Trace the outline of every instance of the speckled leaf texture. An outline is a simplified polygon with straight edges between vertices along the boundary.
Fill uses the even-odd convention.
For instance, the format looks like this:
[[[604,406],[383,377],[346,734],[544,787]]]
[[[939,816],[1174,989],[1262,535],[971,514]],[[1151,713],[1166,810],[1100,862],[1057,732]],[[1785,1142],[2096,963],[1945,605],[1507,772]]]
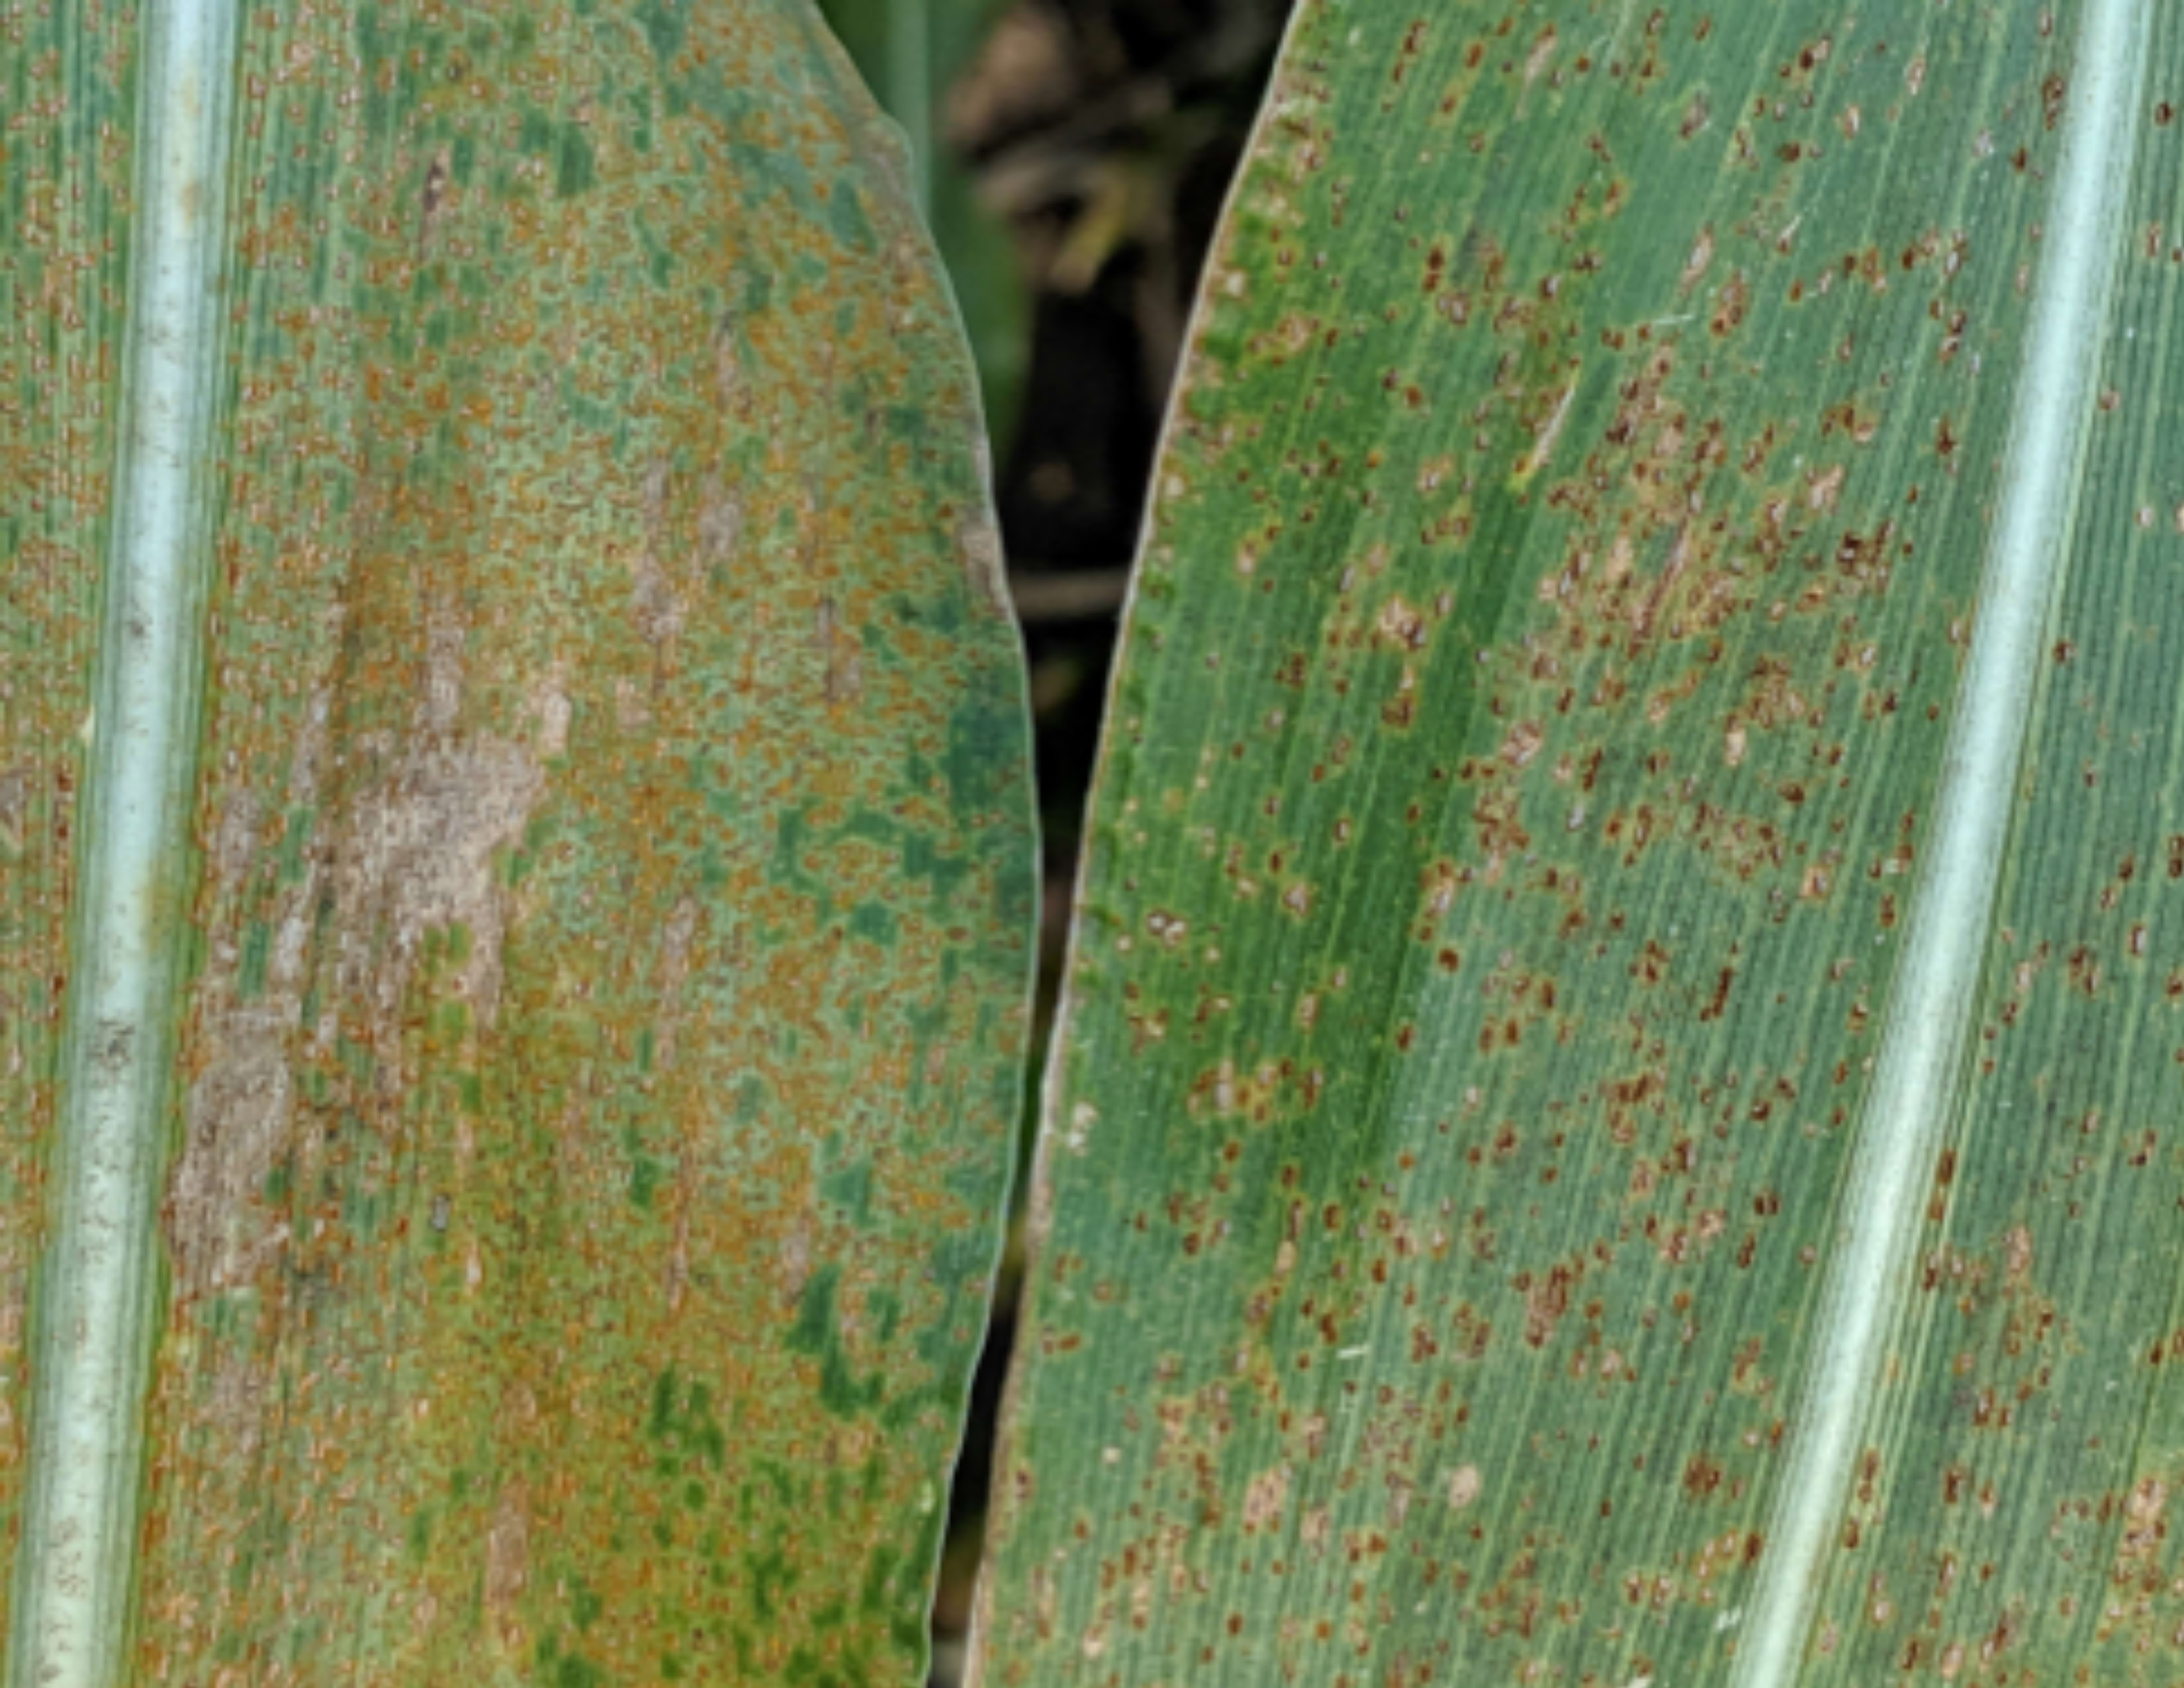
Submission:
[[[1206,279],[1117,677],[1036,1195],[1034,1254],[979,1642],[985,1687],[1301,1683],[1325,1687],[2170,1684],[2184,1677],[2184,11],[2143,0],[2036,4],[1304,0]]]
[[[64,1],[0,12],[0,1617],[9,1685],[919,1684],[927,1598],[971,1362],[981,1337],[1020,1089],[1032,872],[1020,660],[1002,609],[971,374],[889,132],[808,7],[792,0],[266,8]]]

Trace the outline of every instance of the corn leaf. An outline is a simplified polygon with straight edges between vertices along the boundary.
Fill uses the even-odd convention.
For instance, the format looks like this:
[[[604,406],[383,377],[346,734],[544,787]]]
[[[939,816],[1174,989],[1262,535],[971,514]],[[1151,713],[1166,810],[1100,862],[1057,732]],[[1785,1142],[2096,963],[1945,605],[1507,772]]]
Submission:
[[[2184,1197],[2184,462],[2177,450],[2184,14],[2142,0],[2016,6],[1305,1],[1206,281],[1114,688],[1034,1205],[1037,1234],[979,1644],[985,1684],[1658,1685],[2169,1683],[2184,1651],[2179,1204]]]
[[[215,0],[119,9],[68,1],[10,17],[0,56],[0,543],[8,604],[0,633],[0,1619],[10,1685],[922,1681],[926,1604],[970,1362],[983,1327],[1019,1083],[1031,871],[1021,674],[1000,593],[970,373],[891,136],[815,17],[800,4],[245,8]]]

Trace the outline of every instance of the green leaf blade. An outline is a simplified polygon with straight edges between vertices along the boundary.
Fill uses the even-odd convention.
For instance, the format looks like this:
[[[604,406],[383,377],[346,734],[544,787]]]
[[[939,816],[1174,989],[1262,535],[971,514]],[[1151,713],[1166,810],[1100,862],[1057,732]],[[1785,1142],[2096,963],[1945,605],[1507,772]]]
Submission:
[[[1970,1034],[1982,960],[1991,947],[1995,891],[2012,831],[2020,753],[2038,682],[2048,613],[2070,563],[2070,526],[2094,407],[2095,365],[2084,348],[2107,341],[2126,222],[2131,120],[2140,112],[2151,17],[2137,5],[2093,3],[2086,8],[2068,105],[2069,136],[2056,172],[2054,224],[2044,235],[2036,309],[2027,326],[2018,399],[1971,643],[1936,802],[1936,821],[1854,1160],[1846,1170],[1840,1230],[1805,1390],[1735,1680],[1773,1685],[1793,1680],[1819,1593],[1820,1573],[1869,1416],[1867,1396],[1888,1367],[1889,1324],[1901,1320],[1918,1237],[1921,1186],[1940,1158]]]
[[[208,595],[190,667],[203,683],[162,920],[178,973],[158,1001],[176,1044],[163,1110],[141,1118],[153,1225],[131,1239],[150,1386],[115,1404],[143,1452],[123,1462],[124,1555],[92,1591],[129,1622],[87,1680],[902,1681],[921,1676],[930,1574],[995,1251],[1017,1105],[1032,894],[1022,676],[1000,593],[970,373],[890,138],[805,9],[766,4],[700,11],[364,8],[244,22],[221,70],[234,99],[216,355],[193,360],[206,543],[184,549]],[[135,25],[64,11],[20,110],[65,112],[48,154],[120,198],[138,125]],[[65,593],[11,531],[10,573],[31,585],[23,651],[59,646],[70,685],[10,705],[3,769],[70,754],[111,518],[89,498]],[[36,1045],[6,1149],[25,1217],[70,1209],[41,1179],[73,1150],[55,1045]],[[0,451],[52,503],[109,475],[113,441],[19,404]],[[107,253],[86,370],[145,325],[120,308],[130,249],[71,225],[70,250]],[[35,1216],[6,1238],[37,1290],[26,1370],[38,1379],[64,1346]],[[10,231],[11,317],[25,344],[66,331],[67,313],[20,279],[41,248],[29,223]],[[8,1432],[47,1482],[55,1419],[10,1395]],[[60,967],[43,935],[8,954],[10,1014]],[[34,1588],[58,1562],[34,1518],[14,1540],[12,1586]],[[24,1680],[56,1663],[25,1622],[10,1637]],[[111,65],[114,111],[61,97]],[[43,372],[25,355],[6,369],[11,397]],[[87,894],[55,886],[57,933]]]
[[[2156,101],[2107,70],[2165,64],[2173,24],[2144,8],[2058,8],[2051,19],[1788,7],[1732,15],[1569,4],[1510,19],[1490,8],[1307,7],[1298,18],[1202,304],[1117,683],[1037,1199],[1043,1216],[982,1629],[983,1681],[1871,1681],[1906,1669],[1997,1683],[2020,1670],[2154,1681],[2174,1643],[2164,1514],[2175,1482],[2153,1346],[2173,1325],[2175,1159],[2142,1140],[2176,1113],[2157,901],[2142,864],[2171,829],[2174,702],[2141,673],[2167,628],[2176,495],[2159,469],[2177,175]],[[2072,234],[2072,151],[2109,117],[2129,198]],[[1940,1030],[1930,1101],[1903,1106],[1884,1050],[1928,1019]],[[1976,671],[2013,593],[2031,629],[1998,663],[2024,713],[1991,719]],[[1952,809],[1997,794],[1997,833],[1953,853]],[[2060,475],[2042,486],[2014,441],[2053,420]],[[2067,1092],[2102,1144],[2063,1143],[2048,1099]],[[1877,1185],[1906,1217],[1860,1268]],[[1834,1357],[1851,1356],[1833,1430],[1816,1407]],[[1961,749],[1992,726],[2001,758],[1967,779]],[[1964,966],[1935,970],[1960,889]],[[2012,549],[2035,565],[2028,593],[1988,571]],[[1914,1128],[1888,1167],[1889,1110]]]

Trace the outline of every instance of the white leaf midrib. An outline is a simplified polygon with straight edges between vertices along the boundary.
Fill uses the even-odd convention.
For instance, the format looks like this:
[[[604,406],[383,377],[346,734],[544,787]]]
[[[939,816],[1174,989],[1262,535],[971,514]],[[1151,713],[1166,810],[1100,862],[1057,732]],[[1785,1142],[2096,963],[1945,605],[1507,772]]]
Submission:
[[[2067,573],[2079,471],[2097,406],[2096,383],[2126,234],[2131,125],[2137,120],[2153,11],[2151,0],[2087,0],[2068,92],[2064,131],[2014,398],[2015,409],[1964,679],[1958,691],[1934,805],[1935,822],[1889,1001],[1875,1077],[1858,1126],[1803,1387],[1731,1681],[1733,1688],[1787,1688],[1797,1680],[1869,1408],[1883,1385],[1889,1330],[1909,1283],[1925,1178],[1942,1143],[1975,1007],[2048,621]]]
[[[159,1319],[156,1224],[181,910],[176,874],[187,858],[206,587],[211,571],[209,442],[222,371],[219,303],[237,8],[233,0],[166,0],[143,8],[127,311],[122,320],[114,504],[103,565],[105,596],[94,686],[80,894],[74,914],[48,1226],[35,1302],[27,1487],[16,1549],[6,1681],[12,1688],[111,1688],[125,1679],[150,1349]]]

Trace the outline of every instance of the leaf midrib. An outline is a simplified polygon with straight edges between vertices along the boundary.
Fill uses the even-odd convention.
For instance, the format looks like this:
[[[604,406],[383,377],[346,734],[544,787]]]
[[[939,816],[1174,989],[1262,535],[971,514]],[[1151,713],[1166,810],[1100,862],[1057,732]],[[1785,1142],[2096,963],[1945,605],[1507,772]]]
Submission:
[[[72,926],[51,1203],[35,1314],[27,1495],[17,1554],[6,1682],[13,1688],[105,1688],[125,1679],[151,1340],[160,1316],[155,1223],[181,930],[203,636],[202,606],[213,559],[209,471],[220,374],[219,292],[237,8],[233,0],[174,0],[143,13],[128,304],[117,348],[123,375],[113,477],[116,500],[103,565],[104,599],[92,698],[79,898]]]

